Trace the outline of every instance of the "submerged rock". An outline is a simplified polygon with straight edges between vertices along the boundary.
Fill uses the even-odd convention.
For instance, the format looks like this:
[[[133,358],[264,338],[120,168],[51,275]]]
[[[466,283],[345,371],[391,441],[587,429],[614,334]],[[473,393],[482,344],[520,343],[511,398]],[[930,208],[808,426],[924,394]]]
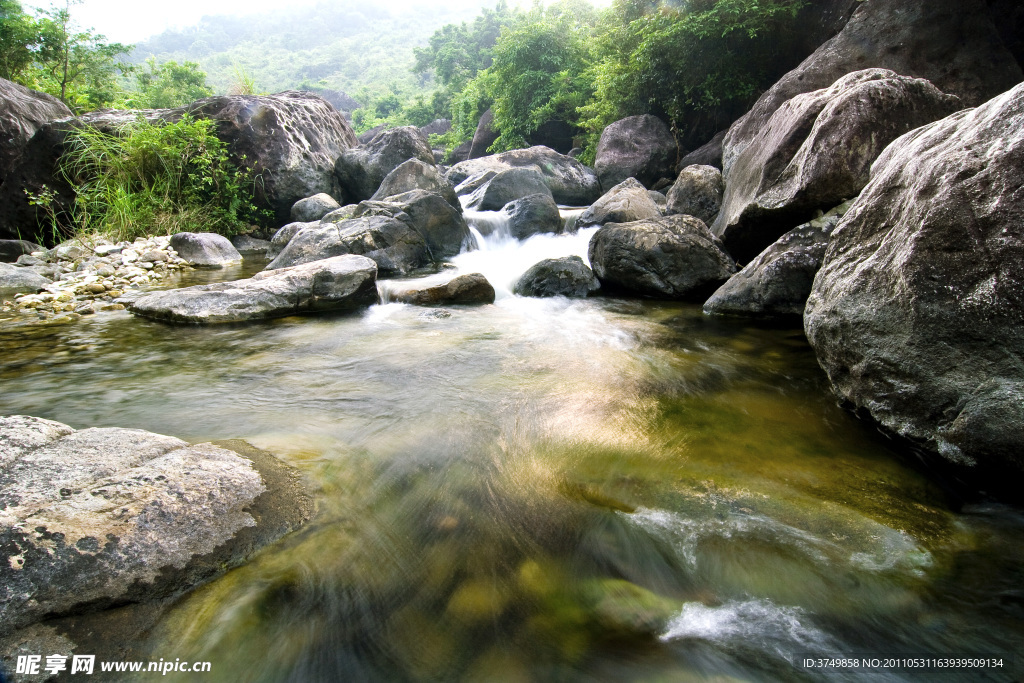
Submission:
[[[290,220],[293,222],[308,222],[320,220],[329,213],[337,209],[341,208],[340,204],[330,195],[326,193],[321,193],[301,199],[292,206],[290,213]]]
[[[603,130],[596,151],[595,168],[602,187],[607,191],[632,176],[648,188],[662,178],[673,176],[678,151],[675,139],[668,127],[661,119],[649,114],[626,117],[609,125]]]
[[[946,116],[962,106],[958,98],[944,94],[927,81],[905,77],[884,69],[869,69],[848,74],[827,88],[796,96],[779,108],[741,154],[737,155],[727,173],[721,211],[711,228],[733,255],[742,260],[752,258],[794,226],[810,219],[817,210],[825,210],[857,195],[868,181],[871,164],[888,144],[906,132]]]
[[[702,299],[736,272],[735,262],[721,249],[721,244],[701,221],[693,216],[676,215],[621,224],[609,223],[595,233],[589,245],[589,261],[602,286],[651,297],[681,299]]]
[[[350,219],[335,223],[310,224],[298,231],[275,259],[268,264],[267,271],[299,265],[348,254],[362,255],[373,259],[382,275],[401,275],[431,263],[431,256],[424,238],[405,222],[386,216],[371,216]]]
[[[495,290],[483,274],[476,273],[459,276],[444,284],[420,289],[408,289],[395,292],[390,297],[393,301],[410,304],[431,306],[461,304],[486,304],[493,303],[495,299]]]
[[[43,618],[169,596],[202,582],[241,562],[256,549],[302,524],[311,514],[310,499],[298,489],[292,493],[291,510],[282,512],[267,507],[268,481],[294,476],[283,464],[267,456],[258,460],[212,444],[191,445],[175,438],[133,429],[88,429],[77,431],[61,423],[25,416],[0,416],[0,634],[30,624]]]
[[[592,271],[578,255],[553,259],[546,259],[530,267],[520,278],[515,285],[513,290],[515,294],[531,297],[546,297],[563,296],[573,298],[584,298],[600,289],[600,283]]]
[[[213,233],[200,233],[182,232],[171,236],[170,245],[180,257],[194,267],[211,267],[215,268],[237,263],[242,260],[242,256],[226,237]]]
[[[816,274],[821,264],[832,233],[852,203],[848,202],[824,215],[789,231],[717,290],[705,303],[703,309],[705,313],[772,318],[801,317]]]
[[[646,189],[636,178],[628,178],[609,190],[577,218],[576,226],[581,227],[611,223],[630,223],[636,221],[660,218],[663,214]]]
[[[372,260],[361,256],[345,255],[296,266],[261,272],[249,279],[146,293],[129,304],[128,310],[136,315],[165,321],[191,323],[213,323],[236,322],[318,312],[353,310],[371,305],[378,300],[376,285],[377,266]]]
[[[890,145],[874,164],[871,180],[834,232],[805,311],[806,334],[837,395],[868,413],[885,427],[995,485],[1020,495],[1016,487],[1024,468],[1024,262],[1024,84],[973,110],[964,111],[908,133]]]

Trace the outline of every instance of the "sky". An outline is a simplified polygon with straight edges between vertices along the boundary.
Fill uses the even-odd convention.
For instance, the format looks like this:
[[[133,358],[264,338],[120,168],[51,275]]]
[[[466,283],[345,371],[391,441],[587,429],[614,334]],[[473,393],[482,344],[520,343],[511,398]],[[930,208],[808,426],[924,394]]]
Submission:
[[[72,16],[82,28],[91,28],[113,42],[136,43],[171,28],[181,28],[195,25],[205,15],[251,15],[282,8],[281,0],[174,0],[170,2],[158,0],[85,0],[72,6]],[[428,4],[431,0],[385,0],[386,3],[396,7]],[[21,0],[24,8],[47,8],[52,3],[48,0]],[[299,7],[316,4],[317,0],[288,0],[287,7]],[[595,6],[608,6],[612,0],[590,0]],[[432,0],[441,4],[445,0]],[[529,5],[525,0],[519,4]]]

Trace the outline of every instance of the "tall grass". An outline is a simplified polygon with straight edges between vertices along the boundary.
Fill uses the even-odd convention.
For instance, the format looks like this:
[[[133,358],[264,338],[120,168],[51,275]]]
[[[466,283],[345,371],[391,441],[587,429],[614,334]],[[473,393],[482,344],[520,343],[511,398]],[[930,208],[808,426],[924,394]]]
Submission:
[[[131,240],[138,236],[189,231],[217,232],[228,236],[244,230],[259,214],[254,199],[257,179],[248,169],[231,164],[224,144],[213,134],[213,121],[185,116],[179,121],[150,123],[140,118],[112,132],[107,132],[86,126],[70,134],[68,148],[61,160],[61,172],[78,190],[73,216],[80,232],[99,233],[117,240]]]

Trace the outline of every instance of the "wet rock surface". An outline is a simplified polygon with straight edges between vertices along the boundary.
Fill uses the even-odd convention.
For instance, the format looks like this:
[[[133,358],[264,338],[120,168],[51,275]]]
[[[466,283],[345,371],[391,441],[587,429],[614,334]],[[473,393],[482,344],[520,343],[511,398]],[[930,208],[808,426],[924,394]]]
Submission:
[[[600,289],[600,283],[592,271],[578,255],[554,259],[546,259],[529,268],[516,283],[513,290],[515,294],[532,297],[544,297],[563,296],[571,298],[584,298]]]
[[[484,275],[477,273],[456,276],[446,284],[415,289],[401,289],[390,295],[391,300],[403,303],[428,306],[463,304],[486,304],[493,303],[495,299],[495,291]]]

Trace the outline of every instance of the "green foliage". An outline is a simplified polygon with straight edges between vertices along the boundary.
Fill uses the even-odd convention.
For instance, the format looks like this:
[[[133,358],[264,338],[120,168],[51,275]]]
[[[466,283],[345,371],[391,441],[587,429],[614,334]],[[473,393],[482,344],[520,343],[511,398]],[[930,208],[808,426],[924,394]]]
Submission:
[[[181,231],[207,231],[230,235],[245,229],[258,212],[253,201],[255,185],[252,173],[231,163],[224,145],[213,133],[213,121],[186,117],[175,123],[149,123],[140,118],[111,133],[86,126],[76,129],[69,138],[69,150],[61,159],[61,172],[78,190],[74,213],[79,230],[87,233],[98,232],[117,240],[130,240],[146,234],[170,234]]]
[[[135,69],[134,74],[137,90],[129,94],[123,104],[130,108],[149,109],[181,107],[199,99],[213,95],[213,90],[206,85],[206,75],[195,62],[185,62],[180,65],[172,60],[159,65],[151,58],[143,68]]]
[[[38,30],[34,19],[24,12],[20,4],[15,0],[0,0],[0,77],[13,81],[22,82],[25,73],[33,63],[35,58],[35,49],[38,45]]]
[[[493,10],[484,8],[471,24],[463,23],[459,25],[449,24],[434,32],[429,41],[428,47],[413,49],[416,61],[412,72],[421,74],[432,71],[437,81],[445,88],[460,92],[469,80],[491,65],[493,48],[502,29],[514,21],[520,14],[518,10],[509,8],[506,0],[500,0]]]

